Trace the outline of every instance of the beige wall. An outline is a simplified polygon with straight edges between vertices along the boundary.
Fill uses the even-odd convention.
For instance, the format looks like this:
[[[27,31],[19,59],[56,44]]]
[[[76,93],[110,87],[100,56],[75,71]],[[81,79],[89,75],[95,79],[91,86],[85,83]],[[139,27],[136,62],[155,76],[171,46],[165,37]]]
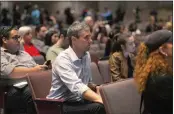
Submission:
[[[174,6],[173,5],[172,1],[168,2],[162,1],[155,2],[147,1],[126,1],[106,1],[96,1],[98,2],[92,1],[54,1],[50,1],[52,2],[46,1],[32,1],[32,4],[38,4],[40,8],[47,8],[50,14],[52,12],[53,14],[58,10],[63,13],[65,8],[68,7],[70,7],[76,11],[74,12],[78,15],[82,13],[81,12],[85,7],[89,7],[95,9],[99,9],[101,13],[103,10],[104,12],[104,7],[106,7],[110,8],[113,12],[114,16],[115,15],[115,11],[117,8],[119,4],[120,4],[126,8],[126,12],[125,19],[128,19],[124,21],[126,22],[133,19],[134,19],[133,10],[136,6],[139,6],[141,10],[141,19],[145,21],[147,21],[150,9],[155,8],[161,8],[158,10],[162,12],[159,12],[159,17],[165,17],[170,14],[172,14],[172,10],[170,9]],[[12,9],[12,4],[15,2],[1,2],[1,6],[3,7],[7,7],[10,9]],[[24,5],[28,3],[29,2],[21,1],[16,1],[16,3],[20,5],[22,13]]]

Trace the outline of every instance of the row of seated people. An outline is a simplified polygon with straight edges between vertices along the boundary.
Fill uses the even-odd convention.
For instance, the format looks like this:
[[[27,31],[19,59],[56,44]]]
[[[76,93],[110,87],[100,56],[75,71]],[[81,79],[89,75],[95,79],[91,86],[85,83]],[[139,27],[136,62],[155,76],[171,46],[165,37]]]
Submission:
[[[44,31],[44,32],[46,31],[46,27],[44,26],[38,26],[35,31],[39,31],[38,32],[38,33],[36,32],[37,40],[36,38],[33,38],[32,32],[32,28],[28,26],[21,26],[18,31],[21,38],[20,44],[21,44],[20,48],[30,54],[33,58],[37,64],[42,64],[46,61],[44,60],[51,60],[53,64],[53,62],[59,53],[68,47],[69,44],[67,40],[69,39],[62,35],[64,34],[61,34],[60,36],[60,32],[52,30],[46,32],[46,33],[41,32]],[[104,43],[102,44],[98,42],[95,42],[98,44],[92,44],[90,48],[89,52],[93,54],[94,53],[95,53],[97,58],[100,58],[104,56],[105,49],[105,45]],[[42,42],[43,39],[45,43]],[[39,41],[38,39],[39,37],[40,39]],[[45,37],[44,36],[45,33]],[[41,39],[42,37],[42,41]]]
[[[52,83],[50,91],[46,98],[53,99],[64,99],[63,108],[63,112],[67,113],[76,113],[76,114],[84,112],[93,114],[95,110],[95,113],[103,114],[106,113],[103,105],[103,101],[99,93],[95,93],[98,86],[92,83],[91,71],[90,63],[91,65],[90,57],[89,53],[86,53],[89,49],[92,41],[90,37],[90,31],[88,27],[83,23],[76,22],[71,25],[67,34],[71,38],[70,47],[64,51],[58,56],[53,64],[52,73]],[[5,29],[1,31],[1,37],[2,41],[1,54],[2,59],[1,64],[1,75],[8,75],[14,78],[14,74],[18,72],[26,72],[26,73],[43,70],[48,66],[44,65],[37,65],[33,60],[27,53],[23,51],[19,51],[19,37],[17,31],[11,28],[9,29],[5,28]],[[12,87],[7,93],[7,101],[6,105],[7,107],[7,111],[10,111],[10,108],[14,109],[14,102],[19,102],[19,105],[15,106],[16,110],[18,106],[23,106],[24,110],[26,110],[32,114],[36,113],[34,105],[27,85],[21,88],[19,87],[16,88]],[[126,56],[123,57],[130,57],[128,53],[124,53],[124,48],[132,45],[134,50],[134,45],[132,37],[127,37],[129,44],[124,40],[119,40],[125,38],[115,39],[116,43],[121,42],[120,48],[123,50],[122,54]],[[14,99],[12,98],[16,96],[12,93],[15,92],[20,88],[19,96],[20,95],[24,97]],[[129,76],[129,69],[125,75]],[[94,80],[95,81],[94,75],[92,75]],[[78,32],[81,32],[80,36]],[[112,80],[115,78],[112,76]],[[122,62],[118,64],[123,64]],[[26,105],[21,105],[24,103]],[[24,102],[21,100],[25,100]],[[22,101],[21,103],[18,101]],[[129,64],[131,63],[126,63]],[[118,73],[117,76],[118,78]],[[20,77],[15,77],[18,78]]]
[[[46,61],[44,60],[49,60],[54,61],[58,54],[66,48],[67,48],[68,44],[67,41],[61,33],[61,35],[56,31],[48,31],[45,33],[39,33],[43,31],[42,29],[45,29],[46,31],[46,27],[42,26],[40,26],[35,30],[40,29],[37,31],[39,31],[36,36],[39,37],[43,37],[46,43],[45,43],[42,41],[35,38],[33,40],[32,31],[31,27],[27,26],[23,26],[19,28],[18,32],[21,37],[20,46],[21,50],[23,50],[30,54],[36,62],[38,64],[42,64]]]
[[[71,41],[70,46],[67,50],[63,51],[59,56],[63,58],[57,58],[53,65],[52,74],[53,84],[55,80],[58,86],[52,86],[49,93],[48,98],[57,99],[61,96],[65,101],[63,111],[68,114],[69,113],[73,113],[80,114],[83,112],[89,113],[90,112],[96,111],[101,114],[105,112],[101,97],[96,93],[91,90],[96,88],[95,84],[92,83],[91,73],[89,63],[90,65],[90,57],[89,53],[86,53],[89,49],[92,41],[90,35],[90,31],[87,25],[84,23],[75,22],[72,26],[70,26],[68,34],[70,35]],[[20,51],[20,43],[19,45],[20,36],[18,35],[18,31],[12,28],[3,28],[1,31],[1,42],[2,40],[1,55],[2,59],[1,64],[1,75],[7,75],[14,78],[20,78],[14,73],[23,72],[28,73],[45,70],[48,67],[45,65],[37,65],[29,54],[24,51]],[[27,113],[32,114],[36,113],[36,112],[31,95],[30,91],[28,87],[26,82],[22,87],[11,87],[7,93],[6,108],[7,113],[19,113],[19,108],[17,107],[22,107],[23,111],[27,111]],[[57,77],[58,75],[62,75],[62,81]],[[82,110],[80,110],[76,107],[81,107]],[[76,32],[75,36],[72,32]],[[87,105],[89,108],[85,109]],[[82,32],[82,35],[78,34]],[[62,61],[64,63],[58,63]],[[64,66],[58,66],[62,64]],[[59,69],[59,73],[56,71]],[[17,97],[21,95],[23,97]],[[16,102],[19,105],[15,105]],[[78,106],[74,106],[74,102],[76,105]],[[78,30],[75,29],[78,28]],[[53,79],[56,78],[56,80]],[[84,54],[85,51],[85,55]]]
[[[113,45],[111,51],[112,55],[109,60],[110,64],[112,78],[114,78],[113,81],[117,81],[117,80],[129,77],[132,77],[132,75],[134,63],[132,59],[134,59],[135,46],[134,39],[130,34],[126,34],[122,35],[115,35],[113,39]],[[68,47],[67,38],[64,38],[62,35],[58,40],[58,33],[55,31],[49,31],[46,35],[45,39],[47,40],[48,44],[54,44],[48,51],[46,55],[46,59],[49,60],[51,60],[53,64],[53,62],[59,53]],[[32,42],[32,36],[31,32],[32,32],[31,28],[26,26],[27,27],[23,27],[19,28],[19,34],[22,38],[21,45],[22,43],[21,47],[33,57],[37,64],[38,63],[43,64],[45,60],[44,59],[39,52]],[[92,44],[89,51],[91,55],[94,53],[97,55],[99,55],[104,56],[105,44]],[[98,52],[102,52],[102,55],[98,53]],[[116,40],[118,39],[123,39],[121,40]],[[101,49],[103,51],[100,51],[100,47]],[[96,57],[99,58],[99,56]],[[92,60],[93,62],[93,57]]]
[[[25,67],[27,64],[27,67],[35,67],[30,69],[27,69],[18,67],[18,65],[14,66],[16,65],[12,66],[12,68],[10,69],[6,69],[3,67],[1,68],[3,68],[1,72],[2,76],[4,74],[10,75],[8,73],[12,72],[16,73],[14,72],[19,72],[25,70],[27,72],[32,72],[34,71],[45,70],[43,69],[48,66],[43,65],[36,65],[36,64],[29,55],[25,53],[22,51],[18,52],[18,53],[22,52],[24,56],[22,56],[19,54],[21,57],[22,58],[13,58],[16,59],[20,59],[19,64],[21,64],[21,66],[25,64]],[[9,29],[9,33],[10,33],[9,37],[14,38],[17,41],[12,41],[10,40],[11,41],[7,43],[12,43],[11,45],[14,44],[13,46],[13,49],[16,49],[11,51],[9,47],[8,49],[8,47],[9,45],[7,45],[3,44],[2,50],[3,48],[2,52],[2,53],[6,52],[4,50],[8,50],[11,52],[7,53],[9,54],[8,56],[10,56],[10,54],[17,54],[16,53],[16,52],[14,53],[13,51],[17,51],[19,48],[19,44],[17,43],[15,44],[15,42],[18,41],[20,37],[18,35],[17,30]],[[11,67],[11,65],[13,61],[10,60],[5,61],[5,58],[1,61],[3,61],[2,64],[3,62],[3,66],[5,66],[4,61],[6,62],[6,64],[10,65],[6,67]],[[22,37],[21,30],[21,28],[19,31],[19,35],[20,33]],[[4,40],[6,39],[4,38],[8,36],[3,36]],[[27,62],[31,62],[29,66]],[[7,106],[8,108],[8,104],[7,102]],[[98,79],[96,82],[97,84]],[[5,40],[8,41],[8,39]],[[24,59],[23,61],[21,60]],[[27,59],[29,60],[24,60]],[[5,48],[7,49],[3,49]],[[8,58],[10,57],[8,57],[6,57]],[[15,62],[14,64],[16,64]],[[11,36],[12,34],[12,37]]]

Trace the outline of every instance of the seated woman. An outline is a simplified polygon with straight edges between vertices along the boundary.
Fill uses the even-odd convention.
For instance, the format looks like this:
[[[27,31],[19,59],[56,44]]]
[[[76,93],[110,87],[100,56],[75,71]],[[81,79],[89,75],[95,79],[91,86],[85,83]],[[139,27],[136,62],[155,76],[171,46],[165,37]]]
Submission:
[[[138,53],[137,53],[135,69],[134,78],[136,83],[138,87],[139,92],[142,93],[141,102],[141,107],[143,102],[144,106],[143,114],[172,114],[173,112],[173,66],[172,68],[173,55],[172,51],[173,45],[173,37],[172,32],[171,32],[167,30],[159,30],[147,36],[146,41],[142,43],[141,44],[138,49]]]
[[[64,37],[61,33],[60,38],[58,37],[58,33],[55,31],[49,31],[46,35],[45,42],[46,40],[45,44],[48,45],[52,46],[48,49],[46,56],[46,60],[51,60],[52,64],[53,62],[61,51],[62,51],[66,48],[68,47],[67,39],[66,41]]]
[[[31,55],[32,57],[35,56],[41,56],[41,55],[38,49],[33,45],[31,41],[32,41],[32,29],[28,26],[23,26],[19,28],[18,32],[19,34],[22,38],[21,45],[24,47],[22,47],[24,50],[25,51]]]
[[[56,44],[57,40],[58,41],[60,33],[59,31],[50,30],[46,33],[44,41],[46,43],[44,44],[50,47],[55,44]]]
[[[129,34],[124,34],[118,35],[119,34],[115,35],[113,39],[114,41],[111,51],[111,52],[109,59],[110,71],[112,81],[117,81],[123,79],[128,78],[133,76],[134,62],[134,54],[135,50],[134,37]]]
[[[32,42],[32,29],[28,26],[22,26],[24,27],[20,27],[18,31],[19,35],[22,37],[21,43],[20,41],[21,45],[21,49],[28,53],[29,53],[30,57],[31,55],[32,57],[36,63],[41,65],[44,64],[45,60],[45,55],[37,49],[37,48]]]

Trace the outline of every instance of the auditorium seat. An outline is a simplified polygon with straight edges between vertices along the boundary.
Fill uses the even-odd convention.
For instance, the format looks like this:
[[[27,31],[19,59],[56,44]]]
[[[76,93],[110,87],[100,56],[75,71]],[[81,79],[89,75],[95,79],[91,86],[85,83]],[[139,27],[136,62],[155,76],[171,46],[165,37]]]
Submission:
[[[34,61],[38,64],[41,65],[43,65],[45,61],[44,56],[40,55],[41,56],[33,56]]]
[[[100,50],[105,50],[106,44],[104,43],[100,43],[99,46],[100,46]]]
[[[11,75],[11,77],[14,77],[19,76],[19,78],[10,78],[10,76],[7,76],[1,75],[0,78],[0,114],[6,114],[6,108],[5,107],[7,91],[8,91],[9,87],[13,86],[14,84],[22,81],[26,79],[24,78],[20,78],[25,76],[24,75],[26,76],[26,73],[13,73],[15,74]]]
[[[91,62],[96,62],[94,63],[98,64],[99,58],[96,52],[92,51],[89,51],[91,59]]]
[[[140,101],[141,97],[137,90],[135,83],[133,79],[128,79],[126,80],[125,80],[108,84],[105,85],[101,85],[99,91],[100,89],[101,98],[102,96],[103,101],[107,114],[140,114],[139,109],[140,105]]]
[[[92,62],[90,65],[91,67],[92,79],[94,83],[99,85],[104,84],[103,78],[102,78],[97,65],[95,64],[97,63]]]
[[[101,62],[101,59],[98,63],[99,70],[102,77],[104,81],[104,83],[108,83],[111,82],[111,78],[109,70],[109,64],[108,60],[102,60]]]
[[[49,91],[51,87],[51,79],[52,81],[51,71],[41,71],[43,72],[30,73],[28,74],[27,79],[29,86],[31,90],[33,99],[35,102],[35,104],[38,114],[62,114],[62,108],[63,100],[61,99],[53,100],[55,99],[47,99],[46,97],[49,93]]]
[[[4,107],[5,109],[4,104],[4,98],[6,93],[5,92],[1,87],[0,89],[0,113],[4,112]]]
[[[101,50],[100,49],[99,44],[91,44],[90,46],[90,50],[95,51]]]

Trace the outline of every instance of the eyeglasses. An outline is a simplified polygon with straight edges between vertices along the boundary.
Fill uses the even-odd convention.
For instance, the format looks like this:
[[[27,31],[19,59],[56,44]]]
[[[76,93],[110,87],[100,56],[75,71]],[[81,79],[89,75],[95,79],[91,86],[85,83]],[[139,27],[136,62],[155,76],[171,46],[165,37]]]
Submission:
[[[13,36],[12,39],[16,41],[20,41],[21,40],[21,36],[17,35]]]

